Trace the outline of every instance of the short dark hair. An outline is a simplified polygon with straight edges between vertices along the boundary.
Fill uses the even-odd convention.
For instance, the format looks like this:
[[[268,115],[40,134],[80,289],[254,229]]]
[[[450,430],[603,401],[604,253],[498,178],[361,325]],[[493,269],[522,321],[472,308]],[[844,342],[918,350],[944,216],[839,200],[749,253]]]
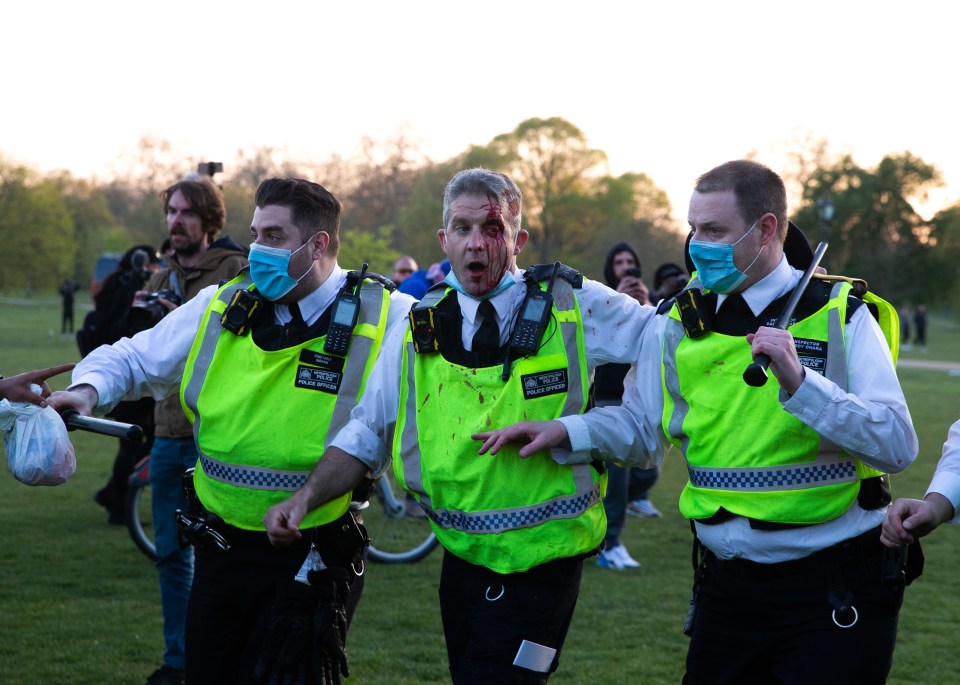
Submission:
[[[475,195],[495,199],[501,206],[506,205],[505,220],[516,236],[521,227],[522,192],[511,178],[504,174],[481,168],[475,168],[459,172],[451,179],[445,188],[443,202],[443,222],[445,230],[450,219],[450,208],[453,202],[462,195]]]
[[[163,190],[160,195],[166,213],[170,199],[176,192],[180,192],[190,207],[201,219],[203,229],[211,243],[214,237],[225,226],[226,212],[222,192],[211,180],[204,178],[194,180],[182,180]]]
[[[289,207],[293,222],[300,231],[302,240],[306,242],[319,231],[325,231],[330,237],[328,252],[335,257],[339,250],[339,233],[341,204],[329,191],[319,184],[302,179],[292,178],[271,178],[262,182],[256,191],[255,204],[259,208],[271,205]]]
[[[694,190],[703,193],[733,191],[736,199],[739,212],[746,224],[751,224],[768,212],[774,214],[778,222],[777,232],[781,242],[785,240],[788,227],[786,193],[784,183],[780,176],[764,165],[750,160],[735,160],[724,163],[698,177]]]

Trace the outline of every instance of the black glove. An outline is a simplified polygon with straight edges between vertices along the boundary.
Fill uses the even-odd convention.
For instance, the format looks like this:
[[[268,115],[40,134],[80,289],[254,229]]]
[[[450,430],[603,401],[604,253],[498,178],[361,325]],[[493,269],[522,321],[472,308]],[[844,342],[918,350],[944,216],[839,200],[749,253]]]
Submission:
[[[318,601],[317,610],[313,620],[312,664],[313,683],[317,685],[340,685],[342,676],[349,677],[349,667],[345,647],[345,643],[347,631],[346,604],[349,594],[348,572],[345,568],[336,567],[308,573],[308,577],[317,594]]]
[[[307,685],[316,681],[308,680],[314,625],[318,596],[314,588],[301,582],[289,580],[278,584],[274,605],[265,631],[261,655],[254,672],[254,679],[263,685]]]

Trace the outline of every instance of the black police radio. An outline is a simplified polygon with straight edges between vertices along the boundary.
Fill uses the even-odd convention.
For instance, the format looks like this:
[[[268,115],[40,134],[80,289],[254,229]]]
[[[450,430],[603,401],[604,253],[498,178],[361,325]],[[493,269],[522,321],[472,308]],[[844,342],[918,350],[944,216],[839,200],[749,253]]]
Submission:
[[[524,300],[519,320],[513,332],[510,343],[510,347],[524,355],[535,355],[539,350],[541,338],[552,315],[552,307],[553,299],[550,291],[534,290],[529,290]],[[554,283],[551,279],[550,287]]]
[[[324,352],[345,357],[349,348],[353,332],[359,317],[361,303],[359,295],[368,266],[365,262],[362,266],[354,293],[349,292],[346,287],[342,290],[335,300],[331,319],[324,343]]]
[[[553,298],[551,293],[558,273],[562,265],[558,260],[554,265],[546,291],[541,290],[535,279],[528,281],[528,289],[520,310],[520,316],[511,336],[503,366],[502,380],[507,381],[510,375],[511,362],[513,350],[525,356],[536,355],[540,348],[540,343],[548,323],[552,317]]]

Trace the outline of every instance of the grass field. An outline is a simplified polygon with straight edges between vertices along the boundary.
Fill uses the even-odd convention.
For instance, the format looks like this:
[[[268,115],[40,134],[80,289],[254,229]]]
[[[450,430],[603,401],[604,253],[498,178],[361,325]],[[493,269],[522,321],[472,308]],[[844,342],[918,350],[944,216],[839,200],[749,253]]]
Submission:
[[[69,482],[56,488],[28,488],[5,473],[0,478],[0,683],[6,685],[139,685],[160,662],[162,646],[158,588],[153,567],[134,547],[124,528],[106,525],[106,514],[90,497],[107,479],[115,450],[114,440],[73,432],[79,470]],[[623,540],[643,568],[628,572],[601,570],[590,562],[585,569],[582,592],[559,672],[550,682],[560,685],[623,683],[679,683],[687,642],[680,629],[688,606],[690,579],[690,530],[675,508],[684,475],[681,458],[671,453],[652,497],[665,516],[658,520],[629,520]],[[437,601],[440,552],[418,564],[398,567],[369,565],[366,592],[349,637],[352,666],[351,685],[449,683]],[[925,541],[927,571],[907,592],[891,683],[960,683],[960,658],[954,637],[960,618],[960,540],[956,528],[943,528]],[[960,378],[938,371],[901,369],[901,378],[921,441],[919,462],[893,480],[896,495],[921,496],[936,463],[949,425],[960,416]],[[77,359],[75,342],[58,337],[58,304],[0,305],[0,373],[8,374]],[[928,352],[910,351],[904,357],[960,361],[960,327],[935,318],[931,321]],[[60,378],[53,387],[65,387],[69,379]]]

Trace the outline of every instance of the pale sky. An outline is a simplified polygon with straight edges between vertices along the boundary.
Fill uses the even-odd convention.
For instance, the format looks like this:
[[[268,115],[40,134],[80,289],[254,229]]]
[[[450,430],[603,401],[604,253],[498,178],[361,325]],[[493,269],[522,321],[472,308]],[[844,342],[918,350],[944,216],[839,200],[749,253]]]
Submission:
[[[697,174],[755,150],[759,160],[782,172],[784,146],[799,134],[826,138],[832,154],[849,153],[863,166],[874,166],[886,154],[908,150],[941,170],[948,186],[932,196],[932,211],[960,200],[960,118],[954,103],[960,57],[955,36],[960,10],[953,2],[872,0],[640,2],[636,0],[440,2],[204,1],[131,2],[38,0],[5,5],[0,17],[0,155],[45,171],[66,167],[78,175],[103,174],[145,134],[165,139],[201,158],[230,161],[237,149],[270,145],[294,160],[324,161],[332,154],[353,155],[363,135],[385,141],[402,129],[424,153],[439,161],[509,131],[526,118],[561,116],[583,130],[592,146],[607,152],[611,173],[644,172],[669,194],[677,222],[684,222],[690,189]]]

